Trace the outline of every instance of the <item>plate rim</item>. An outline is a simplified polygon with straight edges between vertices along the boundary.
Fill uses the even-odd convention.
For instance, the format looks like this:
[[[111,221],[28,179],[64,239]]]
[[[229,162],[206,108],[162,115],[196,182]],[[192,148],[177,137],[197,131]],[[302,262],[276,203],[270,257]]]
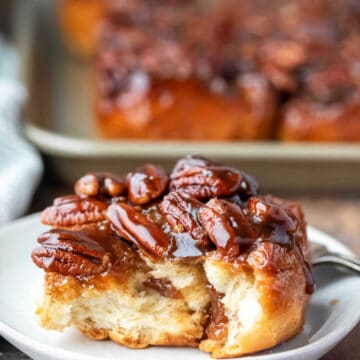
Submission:
[[[98,360],[98,356],[86,355],[73,351],[61,349],[51,345],[45,344],[26,335],[20,331],[13,328],[0,319],[0,335],[10,342],[14,342],[23,346],[27,349],[32,349],[42,356],[47,356],[50,352],[53,359],[64,360],[64,359],[81,360]],[[350,333],[360,320],[360,308],[358,312],[352,319],[352,320],[346,328],[340,328],[310,343],[303,346],[276,354],[276,359],[286,360],[289,356],[312,354],[311,353],[316,351],[318,352],[328,347],[330,343],[335,345],[341,341],[348,333]],[[349,248],[330,235],[310,225],[306,225],[309,238],[314,237],[320,237],[325,238],[333,245],[335,245],[339,252],[348,255],[356,255]],[[40,216],[40,212],[23,217],[0,228],[0,238],[5,233],[20,225],[24,226],[28,222],[30,223]],[[251,355],[251,359],[258,360],[262,360],[273,359],[274,354],[256,355],[256,353]],[[246,355],[239,358],[245,360],[250,358]]]

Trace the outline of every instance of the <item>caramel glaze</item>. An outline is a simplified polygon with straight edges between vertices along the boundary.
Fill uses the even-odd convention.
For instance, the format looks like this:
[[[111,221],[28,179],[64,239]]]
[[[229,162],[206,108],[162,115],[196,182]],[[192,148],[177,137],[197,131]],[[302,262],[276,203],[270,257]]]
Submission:
[[[159,201],[143,207],[137,207],[140,211],[136,211],[136,220],[132,213],[129,221],[135,222],[135,227],[141,226],[143,241],[154,246],[158,243],[157,233],[163,233],[162,237],[169,241],[163,245],[169,247],[160,253],[160,258],[156,258],[156,252],[151,253],[152,260],[159,261],[165,255],[170,259],[198,260],[209,251],[213,251],[215,247],[210,245],[206,248],[199,246],[196,239],[188,232],[174,232],[159,209]],[[297,239],[300,235],[295,236],[297,229],[297,221],[288,215],[283,220],[279,214],[280,207],[262,200],[259,204],[274,207],[271,219],[261,219],[257,213],[250,214],[248,208],[242,209],[256,231],[252,239],[246,239],[245,248],[241,236],[229,240],[241,244],[241,253],[236,260],[246,261],[250,252],[262,242],[271,242],[290,249],[294,248],[296,252],[302,261],[306,283],[306,292],[312,293],[314,284],[311,274],[310,266],[304,258]],[[51,230],[48,234],[39,236],[39,243],[49,249],[59,247],[58,243],[64,235],[70,236],[65,245],[61,245],[61,250],[69,252],[75,252],[70,246],[74,243],[84,245],[89,249],[111,255],[112,263],[112,269],[118,268],[121,263],[129,264],[129,259],[123,258],[123,254],[128,257],[129,253],[124,251],[129,245],[114,233],[107,222],[85,225],[76,230]],[[42,266],[46,271],[53,271],[51,261]],[[156,231],[146,231],[146,225],[145,218]],[[191,216],[198,222],[197,215],[198,211],[192,209]],[[234,261],[229,254],[228,260]],[[250,198],[248,204],[256,198]],[[127,203],[125,207],[131,207]],[[137,247],[141,249],[142,245]]]
[[[182,231],[180,225],[178,231],[175,232],[159,208],[159,202],[158,202],[142,209],[142,213],[152,222],[156,224],[161,228],[163,232],[171,242],[169,246],[172,249],[169,253],[169,258],[178,259],[183,259],[187,261],[190,259],[196,260],[204,255],[207,251],[215,249],[207,242],[203,247],[190,232]],[[189,215],[198,222],[197,217],[198,209],[190,208],[189,211]]]
[[[156,252],[151,254],[152,260],[161,261],[164,255],[168,258],[174,260],[190,260],[199,261],[207,252],[215,250],[210,242],[207,248],[199,246],[196,239],[188,232],[174,232],[159,209],[159,201],[143,207],[138,206],[138,216],[129,218],[136,222],[135,227],[141,225],[143,240],[154,247],[158,242],[156,234],[162,232],[163,238],[169,241],[163,245],[169,247],[162,252],[160,258],[156,256]],[[294,249],[302,261],[306,283],[306,292],[313,293],[314,285],[311,273],[310,266],[304,258],[297,238],[302,235],[297,234],[297,219],[292,219],[289,215],[283,220],[279,214],[280,206],[275,206],[271,219],[261,219],[257,213],[250,214],[248,208],[242,208],[244,212],[256,231],[252,239],[247,238],[245,243],[241,237],[229,240],[241,244],[241,254],[235,259],[230,256],[225,256],[231,261],[235,260],[245,262],[250,252],[256,248],[260,242],[271,242],[290,249]],[[124,250],[130,246],[124,239],[117,236],[107,222],[83,225],[78,230],[52,230],[48,234],[46,244],[44,244],[44,235],[39,236],[39,243],[48,248],[56,248],[65,232],[70,238],[60,250],[72,252],[71,243],[81,244],[92,250],[111,255],[112,263],[112,270],[118,268],[121,263],[125,262],[126,266],[129,266],[129,259],[125,258],[130,254]],[[53,271],[52,264],[49,260],[41,267],[48,271]],[[145,219],[150,222],[155,231],[146,231]],[[197,215],[198,211],[190,208],[191,216],[198,222]],[[274,206],[271,202],[262,200],[260,205]],[[249,202],[256,198],[250,198]],[[131,207],[127,203],[125,207]],[[142,250],[142,246],[136,246]]]
[[[32,258],[35,263],[47,272],[55,272],[65,275],[71,275],[75,276],[80,280],[86,280],[90,276],[101,274],[122,278],[126,277],[127,274],[135,270],[144,271],[149,270],[144,262],[136,251],[127,243],[121,240],[111,229],[107,221],[99,223],[87,224],[82,226],[70,229],[53,229],[44,233],[38,238],[41,248],[34,249],[32,253]],[[87,260],[92,267],[90,273],[84,269],[83,259]],[[64,259],[72,264],[67,265]]]
[[[254,231],[251,240],[246,233],[246,240],[238,236],[235,240],[241,247],[241,254],[235,258],[232,258],[229,253],[226,257],[231,261],[239,260],[246,263],[249,254],[262,242],[270,242],[286,248],[290,250],[293,249],[301,260],[306,283],[306,293],[311,294],[314,290],[314,281],[311,273],[311,269],[310,265],[304,257],[301,247],[301,243],[303,235],[299,224],[299,220],[289,211],[284,211],[281,206],[273,203],[270,198],[257,200],[261,198],[253,197],[248,200],[247,205],[243,210],[246,215],[247,220],[253,225]],[[195,239],[188,233],[177,233],[173,231],[159,209],[158,202],[148,207],[142,209],[142,213],[145,214],[150,221],[158,225],[169,238],[174,240],[176,244],[171,243],[172,249],[169,253],[169,258],[177,259],[186,258],[186,260],[199,258],[215,248],[209,246],[206,250],[198,246]],[[252,214],[248,207],[252,205],[250,204],[257,201],[262,207],[267,208],[267,217],[263,218],[256,211]],[[198,223],[198,212],[193,209],[189,209],[189,211]],[[235,198],[236,203],[238,198]]]

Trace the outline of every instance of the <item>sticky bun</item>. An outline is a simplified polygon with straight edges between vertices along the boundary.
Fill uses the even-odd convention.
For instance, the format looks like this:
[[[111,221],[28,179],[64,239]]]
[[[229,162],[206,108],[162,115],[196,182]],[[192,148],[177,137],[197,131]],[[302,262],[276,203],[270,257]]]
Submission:
[[[34,263],[45,271],[44,293],[37,311],[43,328],[60,330],[73,325],[91,339],[109,339],[131,348],[143,348],[151,345],[184,346],[198,347],[216,358],[232,357],[270,348],[298,334],[302,329],[309,300],[314,287],[311,270],[310,256],[303,214],[298,204],[267,195],[259,195],[257,182],[246,173],[198,156],[189,156],[178,161],[170,175],[159,166],[148,164],[122,177],[107,173],[90,173],[79,179],[75,186],[75,194],[56,199],[41,215],[41,221],[52,228],[38,237],[39,246],[31,254]]]

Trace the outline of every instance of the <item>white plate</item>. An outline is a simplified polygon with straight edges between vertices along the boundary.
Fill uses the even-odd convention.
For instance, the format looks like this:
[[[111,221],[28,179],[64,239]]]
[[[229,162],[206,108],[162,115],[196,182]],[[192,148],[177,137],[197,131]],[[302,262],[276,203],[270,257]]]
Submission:
[[[143,350],[131,350],[108,341],[97,342],[89,340],[74,329],[69,329],[62,333],[44,330],[38,326],[34,313],[35,293],[42,281],[43,273],[31,261],[30,252],[36,245],[36,237],[47,228],[39,224],[39,215],[35,214],[8,225],[0,230],[0,334],[13,344],[36,360],[78,360],[121,359],[134,360],[139,359],[176,360],[188,357],[192,359],[209,359],[209,355],[196,349],[151,347]],[[360,277],[329,267],[324,267],[315,270],[315,277],[317,288],[309,307],[305,325],[301,334],[289,341],[270,350],[251,356],[246,356],[241,359],[264,360],[284,359],[288,360],[301,359],[314,360],[325,354],[350,332],[360,319],[360,309],[358,299],[360,291]],[[351,255],[349,250],[334,239],[310,226],[308,230],[310,239],[326,245],[332,250]]]

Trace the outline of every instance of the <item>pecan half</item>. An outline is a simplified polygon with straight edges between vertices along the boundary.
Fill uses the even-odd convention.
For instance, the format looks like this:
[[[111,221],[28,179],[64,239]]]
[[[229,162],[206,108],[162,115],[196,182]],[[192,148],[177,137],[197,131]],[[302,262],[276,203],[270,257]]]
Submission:
[[[218,166],[219,164],[213,161],[201,156],[197,155],[188,155],[184,158],[179,160],[175,165],[172,172],[171,177],[176,175],[177,173],[182,171],[187,170],[195,166],[201,167],[205,167],[209,166],[214,165]]]
[[[55,199],[53,205],[44,210],[41,215],[41,220],[43,224],[55,226],[62,226],[66,227],[101,221],[105,218],[104,213],[108,206],[103,202],[92,198],[83,197],[75,195],[71,195]]]
[[[282,244],[291,245],[291,243],[289,235],[293,235],[297,229],[297,223],[296,219],[291,217],[282,207],[272,202],[258,197],[253,197],[249,199],[247,204],[249,213],[252,217],[254,223],[261,229],[262,237],[266,240]]]
[[[132,172],[127,175],[128,197],[131,202],[138,205],[146,204],[152,200],[158,198],[165,190],[168,184],[169,180],[168,174],[166,172],[163,168],[150,164],[148,164],[143,167],[138,169],[134,172]]]
[[[178,191],[180,192],[171,192],[163,198],[162,202],[158,205],[165,218],[170,225],[173,232],[176,233],[186,233],[190,235],[188,240],[193,240],[199,249],[205,250],[209,247],[209,242],[207,234],[203,227],[200,224],[198,220],[198,212],[203,205],[202,203],[186,192]]]
[[[229,196],[239,192],[247,196],[251,196],[257,188],[257,186],[253,184],[253,180],[239,171],[233,168],[224,166],[210,166],[204,167],[194,166],[178,172],[172,175],[170,186],[170,190],[184,190],[193,196],[198,199],[207,199],[213,197]]]
[[[256,195],[258,191],[258,186],[256,181],[250,176],[233,168],[221,165],[213,161],[200,156],[188,156],[183,159],[179,160],[175,166],[171,174],[170,190],[183,190],[189,193],[197,199],[208,199],[212,197],[221,197],[234,195],[237,192],[246,197]]]
[[[43,269],[47,272],[56,272],[64,275],[79,276],[89,276],[101,273],[109,269],[111,263],[110,254],[105,251],[96,241],[83,232],[58,229],[53,229],[41,235],[37,240],[42,246],[33,250],[31,256],[34,263],[39,267]]]
[[[119,196],[123,194],[126,188],[125,182],[120,178],[110,173],[105,172],[103,173],[89,173],[80,178],[75,184],[75,193],[79,195],[95,196],[102,195],[114,197]]]
[[[115,232],[126,240],[132,242],[139,248],[143,250],[151,256],[158,257],[163,257],[167,255],[170,247],[171,247],[171,242],[168,236],[164,233],[160,227],[153,223],[142,214],[129,205],[124,203],[118,203],[110,206],[107,211],[106,216],[110,221]]]
[[[235,204],[225,200],[217,199],[213,199],[206,203],[204,207],[199,210],[199,219],[201,223],[206,230],[211,240],[216,246],[218,251],[223,254],[236,257],[236,256],[240,255],[241,247],[249,245],[258,236],[257,232],[240,207]]]

